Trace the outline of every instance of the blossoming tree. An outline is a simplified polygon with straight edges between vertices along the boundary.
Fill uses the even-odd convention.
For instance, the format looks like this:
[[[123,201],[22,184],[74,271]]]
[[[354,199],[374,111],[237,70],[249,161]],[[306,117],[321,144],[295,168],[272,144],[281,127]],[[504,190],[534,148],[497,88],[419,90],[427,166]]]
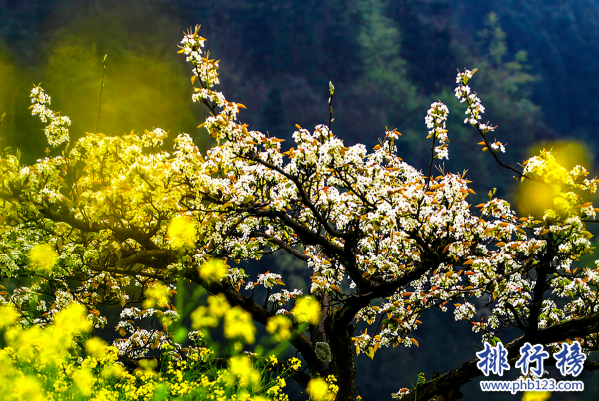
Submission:
[[[214,89],[219,82],[218,63],[202,50],[205,42],[196,29],[183,37],[181,50],[193,66],[194,101],[205,104],[212,112],[203,125],[218,143],[203,156],[187,133],[176,136],[172,152],[162,146],[167,133],[160,129],[120,137],[89,133],[73,144],[68,137],[69,120],[50,109],[50,98],[37,86],[32,92],[33,112],[48,124],[45,130],[50,145],[63,147],[62,155],[44,158],[24,167],[17,156],[3,152],[0,162],[1,186],[0,268],[3,279],[34,274],[43,279],[35,285],[17,287],[3,295],[5,301],[26,312],[40,292],[53,297],[54,303],[36,302],[31,322],[46,325],[57,311],[74,302],[86,305],[95,326],[106,322],[96,307],[101,304],[131,305],[183,277],[221,297],[237,310],[289,341],[306,361],[308,373],[297,371],[291,376],[305,387],[311,378],[335,376],[339,389],[336,400],[354,400],[355,378],[354,352],[371,356],[386,347],[419,345],[412,335],[429,309],[453,310],[456,320],[464,320],[488,342],[511,325],[521,330],[521,336],[505,345],[512,362],[524,342],[555,345],[576,338],[587,352],[598,348],[599,317],[596,288],[599,283],[599,268],[573,265],[580,257],[593,252],[585,224],[594,220],[596,211],[580,194],[596,191],[597,181],[586,179],[587,171],[579,165],[567,172],[547,150],[525,162],[521,171],[500,160],[506,145],[489,138],[495,127],[482,123],[483,105],[467,84],[475,71],[458,73],[456,95],[466,106],[466,122],[480,132],[483,149],[521,180],[537,180],[554,190],[553,206],[539,219],[529,216],[518,217],[509,203],[490,192],[488,201],[473,207],[468,203],[469,182],[463,175],[446,172],[433,176],[434,160],[448,158],[447,106],[434,102],[425,119],[432,145],[429,171],[422,172],[402,161],[396,151],[400,133],[390,129],[370,154],[362,144],[347,147],[332,133],[330,124],[317,126],[313,132],[297,127],[292,148],[281,151],[282,140],[251,130],[237,119],[241,106]],[[304,262],[311,273],[311,287],[286,289],[282,275],[271,271],[250,278],[235,264],[242,260],[257,259],[274,251],[287,253]],[[126,337],[118,342],[120,354],[136,357],[172,341],[168,332],[140,330],[126,320],[157,312],[152,309],[125,308],[118,327]],[[470,361],[417,387],[418,400],[457,398],[461,386],[482,373]],[[202,269],[206,262],[218,257],[228,262],[224,271]],[[395,397],[415,400],[415,392],[399,391]],[[211,310],[198,310],[196,320],[206,319]],[[587,361],[584,368],[595,369],[598,363]],[[176,318],[176,311],[169,309],[162,313]],[[355,323],[363,321],[367,327],[358,331]],[[267,293],[264,300],[253,294]]]

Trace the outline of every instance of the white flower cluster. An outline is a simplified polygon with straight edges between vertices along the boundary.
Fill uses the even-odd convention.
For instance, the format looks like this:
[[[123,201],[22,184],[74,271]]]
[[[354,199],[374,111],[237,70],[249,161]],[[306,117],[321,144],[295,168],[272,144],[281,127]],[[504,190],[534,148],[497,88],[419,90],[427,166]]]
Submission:
[[[303,295],[302,289],[295,289],[291,292],[285,289],[280,292],[274,293],[269,296],[268,301],[273,303],[277,307],[283,306],[289,301],[293,298]]]
[[[275,284],[284,285],[281,279],[283,277],[279,274],[267,272],[266,273],[258,275],[257,282],[247,284],[245,289],[253,289],[255,285],[259,284],[264,286],[265,288],[272,289]]]
[[[203,125],[208,130],[209,134],[218,140],[224,135],[229,139],[242,136],[244,130],[232,121],[236,119],[240,107],[246,107],[232,102],[228,102],[222,93],[211,89],[215,85],[219,84],[218,72],[219,66],[218,61],[214,60],[208,58],[208,54],[204,55],[202,49],[204,47],[205,39],[198,35],[199,29],[199,25],[194,32],[187,33],[181,42],[181,52],[187,55],[187,60],[193,64],[193,71],[192,83],[199,77],[200,88],[194,88],[196,93],[192,95],[192,101],[206,104],[212,107],[221,107],[223,110],[218,114],[208,117]]]
[[[456,308],[454,312],[454,316],[456,321],[458,320],[467,319],[472,319],[476,311],[474,305],[468,302],[464,302],[463,304],[456,304]]]
[[[206,39],[198,35],[199,29],[199,25],[194,32],[190,32],[184,36],[181,42],[181,51],[187,56],[187,60],[193,64],[193,73],[200,78],[203,83],[209,88],[219,83],[218,74],[218,62],[214,60],[210,60],[202,55],[203,53],[202,49],[204,46]]]
[[[496,141],[490,144],[491,149],[495,151],[495,152],[500,151],[503,153],[505,153],[505,145],[502,143],[498,141]]]
[[[469,124],[478,129],[484,134],[495,130],[495,128],[488,123],[486,124],[480,122],[485,109],[476,93],[472,91],[468,85],[468,81],[477,70],[466,70],[457,74],[456,82],[458,85],[455,89],[455,96],[461,103],[466,102],[468,107],[465,113],[467,116],[464,122]]]
[[[446,105],[440,102],[434,102],[429,109],[425,118],[426,125],[429,130],[429,134],[427,138],[432,138],[437,141],[439,141],[439,145],[435,147],[436,158],[443,159],[448,159],[448,138],[446,126],[446,123],[449,111]]]
[[[32,115],[38,115],[40,119],[43,123],[50,123],[45,127],[44,131],[50,145],[53,146],[57,146],[69,141],[69,130],[68,128],[71,124],[71,120],[65,116],[61,116],[47,107],[51,102],[50,96],[45,93],[41,87],[35,86],[32,90],[30,96],[32,104]]]
[[[135,359],[143,357],[151,350],[161,350],[167,345],[172,345],[172,340],[165,333],[159,330],[147,330],[136,328],[138,329],[125,339],[115,339],[112,345],[117,348],[119,356],[126,356],[130,358]]]

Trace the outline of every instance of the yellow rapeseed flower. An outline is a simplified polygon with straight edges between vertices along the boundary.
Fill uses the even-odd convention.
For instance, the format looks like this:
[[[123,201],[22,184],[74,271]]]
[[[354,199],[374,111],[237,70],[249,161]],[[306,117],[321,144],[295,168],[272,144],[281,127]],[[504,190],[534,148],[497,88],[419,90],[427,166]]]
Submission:
[[[96,358],[98,358],[104,354],[108,347],[108,345],[105,341],[98,337],[94,337],[89,339],[85,342],[85,346],[88,353],[89,354]]]
[[[169,240],[172,246],[176,248],[179,248],[185,245],[192,247],[195,245],[196,237],[196,231],[192,219],[186,216],[177,216],[170,220],[167,232]]]
[[[288,360],[289,366],[292,371],[298,371],[301,366],[301,362],[298,358],[294,357],[292,357],[292,358]]]
[[[201,306],[191,313],[192,327],[194,330],[201,329],[205,327],[216,327],[220,318],[224,316],[230,308],[230,306],[224,294],[211,295],[208,299],[208,306]]]
[[[291,336],[292,322],[286,317],[280,314],[268,318],[266,327],[267,331],[274,334],[276,340],[281,340],[279,339],[288,340]]]
[[[200,306],[192,312],[190,316],[192,324],[191,325],[194,330],[197,330],[209,327],[216,327],[218,324],[218,317],[214,316],[206,306]]]
[[[96,380],[91,370],[89,369],[83,368],[75,370],[72,376],[73,380],[79,391],[83,395],[87,397],[91,394],[93,386]]]
[[[6,305],[2,305],[0,308],[0,329],[7,327],[15,323],[19,316],[17,310],[12,306]]]
[[[522,401],[545,401],[549,399],[551,395],[551,392],[545,391],[534,391],[530,392],[528,391],[523,393]]]
[[[231,308],[224,294],[220,293],[219,294],[208,297],[208,304],[210,311],[210,313],[216,315],[214,316],[220,317],[224,316],[226,312]]]
[[[308,322],[312,324],[317,324],[319,320],[321,311],[319,302],[314,298],[310,296],[304,296],[297,301],[295,306],[292,311],[293,316],[300,322]]]
[[[320,378],[316,378],[310,380],[307,387],[307,391],[309,395],[311,400],[318,401],[323,401],[327,400],[328,385],[325,380]]]
[[[39,382],[35,377],[28,375],[24,375],[16,378],[12,387],[12,391],[13,399],[21,400],[36,401],[41,401],[45,400],[45,393]]]
[[[121,365],[119,364],[113,363],[107,365],[103,368],[101,372],[101,376],[105,378],[119,378],[125,374],[126,372],[125,368]]]
[[[260,374],[254,367],[250,359],[247,355],[240,355],[229,358],[229,376],[227,380],[230,383],[234,380],[234,376],[239,378],[239,385],[249,387],[258,388],[260,384]]]
[[[220,281],[224,277],[227,272],[227,268],[224,261],[217,259],[212,259],[207,262],[203,264],[199,269],[199,274],[202,279],[212,281]]]
[[[224,322],[224,335],[229,339],[242,339],[247,343],[253,343],[255,340],[255,335],[256,329],[250,313],[238,307],[235,307],[228,310],[225,315]]]
[[[41,270],[45,272],[51,272],[58,258],[58,256],[52,245],[48,244],[38,244],[31,249],[28,256],[31,264],[33,268]]]
[[[62,331],[67,335],[71,336],[77,333],[88,332],[92,329],[92,324],[87,318],[87,309],[83,305],[76,303],[72,303],[65,308],[58,312],[54,320],[54,326]]]
[[[149,286],[145,289],[144,294],[146,298],[143,303],[143,308],[152,308],[157,305],[163,307],[167,305],[170,296],[170,292],[169,288],[163,285],[158,283],[154,283]]]

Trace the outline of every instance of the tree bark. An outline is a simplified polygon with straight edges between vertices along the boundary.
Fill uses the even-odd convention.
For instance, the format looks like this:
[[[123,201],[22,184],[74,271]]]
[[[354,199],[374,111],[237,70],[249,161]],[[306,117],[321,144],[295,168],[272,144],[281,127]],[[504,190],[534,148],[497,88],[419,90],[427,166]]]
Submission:
[[[310,327],[310,339],[318,357],[309,366],[311,378],[320,377],[324,379],[331,375],[335,377],[339,389],[335,401],[354,401],[356,371],[354,359],[354,350],[352,339],[356,326],[339,320],[340,310],[333,310],[330,304],[329,295],[318,296],[322,307],[322,313],[318,324]],[[318,351],[319,347],[329,350],[330,360],[326,357],[326,352]]]
[[[331,363],[331,370],[336,379],[340,390],[337,394],[336,401],[354,401],[356,370],[354,360],[354,350],[352,342],[352,336],[356,326],[350,325],[336,331],[330,341],[330,346],[333,357]]]

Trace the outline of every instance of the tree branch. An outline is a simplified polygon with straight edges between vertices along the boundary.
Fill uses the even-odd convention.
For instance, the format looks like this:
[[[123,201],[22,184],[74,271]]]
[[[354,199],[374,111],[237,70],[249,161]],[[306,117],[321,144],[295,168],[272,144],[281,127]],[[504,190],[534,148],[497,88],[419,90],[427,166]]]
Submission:
[[[599,331],[599,313],[595,313],[586,317],[574,319],[536,332],[532,332],[516,339],[504,346],[508,352],[508,360],[512,363],[520,356],[519,351],[520,347],[526,342],[538,344],[547,344],[557,342],[576,337],[581,337]],[[462,386],[478,376],[482,375],[482,371],[477,368],[478,359],[465,362],[461,367],[452,370],[438,377],[418,386],[417,393],[418,401],[426,401],[430,400],[435,396],[446,394],[460,388]],[[599,370],[599,362],[589,362],[585,364],[585,369],[594,370]],[[416,396],[415,392],[410,392],[403,397],[401,401],[416,401]]]
[[[251,314],[253,320],[265,326],[269,317],[276,315],[257,303],[253,299],[242,294],[233,288],[220,282],[204,280],[200,277],[198,271],[194,269],[186,272],[185,277],[207,289],[211,293],[220,293],[224,294],[230,304],[241,308]],[[313,345],[309,339],[297,327],[293,327],[291,337],[288,341],[300,352],[308,364],[316,360],[316,356]]]

